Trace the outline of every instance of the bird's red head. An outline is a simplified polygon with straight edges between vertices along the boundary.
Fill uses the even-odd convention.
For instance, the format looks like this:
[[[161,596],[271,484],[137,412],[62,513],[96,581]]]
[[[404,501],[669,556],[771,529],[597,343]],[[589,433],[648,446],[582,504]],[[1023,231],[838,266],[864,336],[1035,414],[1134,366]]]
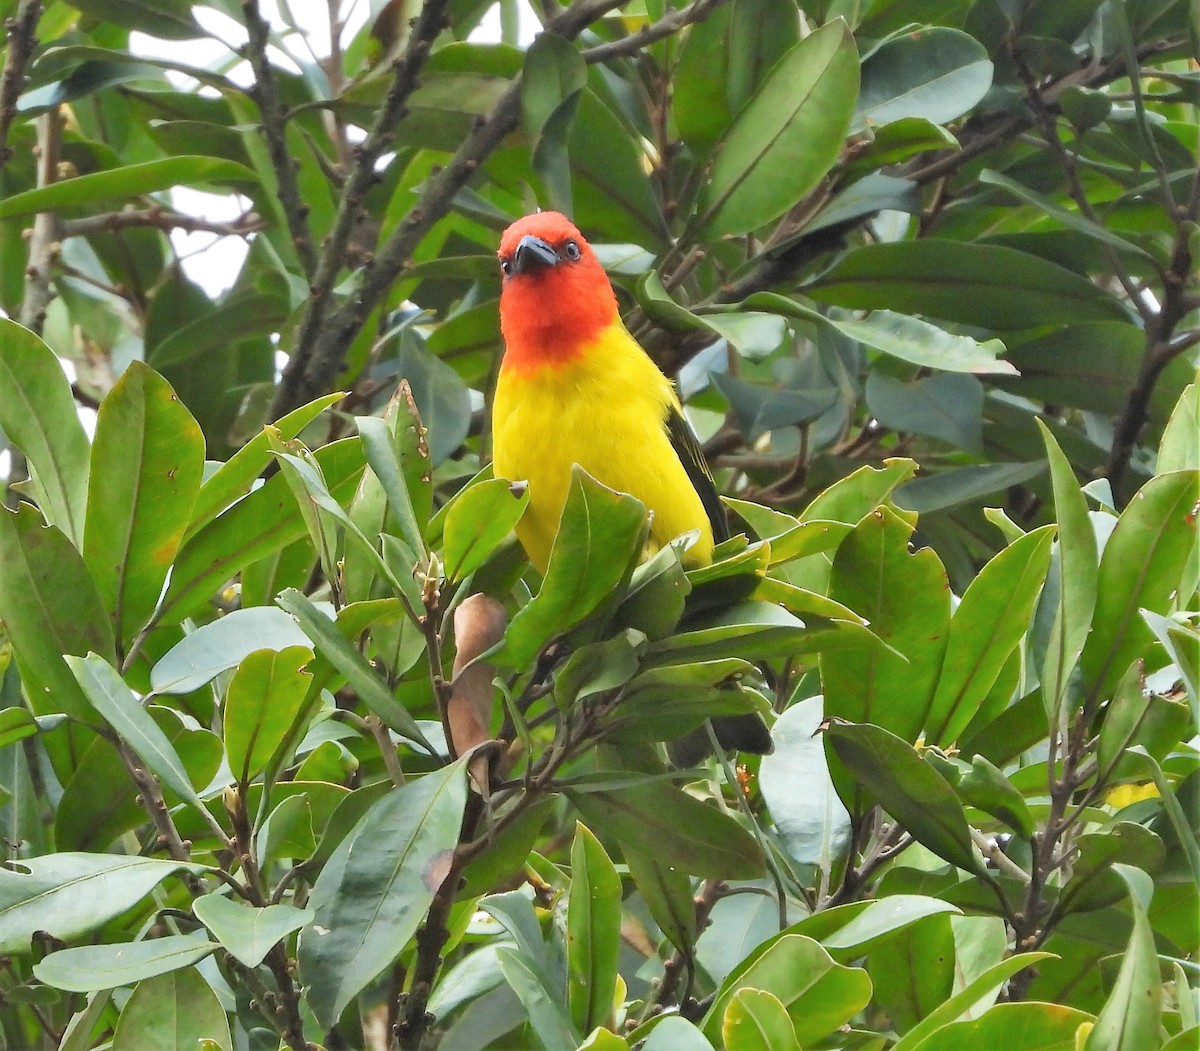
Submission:
[[[503,277],[500,308],[501,326],[506,346],[505,366],[525,370],[566,361],[583,351],[596,335],[618,319],[617,301],[605,271],[579,230],[562,214],[550,211],[527,215],[509,226],[502,236],[498,253]]]

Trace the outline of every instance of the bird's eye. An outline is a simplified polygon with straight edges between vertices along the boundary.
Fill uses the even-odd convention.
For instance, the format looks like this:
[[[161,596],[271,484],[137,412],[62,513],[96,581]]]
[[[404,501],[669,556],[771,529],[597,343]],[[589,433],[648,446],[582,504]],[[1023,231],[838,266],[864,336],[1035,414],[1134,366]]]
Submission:
[[[507,259],[502,259],[500,262],[500,268],[505,276],[509,275],[512,267],[511,261]]]
[[[577,261],[581,256],[581,252],[577,242],[570,240],[565,243],[563,250],[563,254],[569,261]]]

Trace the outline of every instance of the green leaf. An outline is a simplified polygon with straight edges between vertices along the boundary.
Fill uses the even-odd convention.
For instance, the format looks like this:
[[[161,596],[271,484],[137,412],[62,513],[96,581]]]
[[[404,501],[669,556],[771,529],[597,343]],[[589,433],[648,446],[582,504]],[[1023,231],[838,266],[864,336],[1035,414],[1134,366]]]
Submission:
[[[143,1051],[151,1047],[166,1049],[194,1048],[198,1051],[233,1051],[226,1013],[213,989],[196,968],[188,968],[146,979],[138,984],[123,1008],[113,1036],[112,1051]]]
[[[568,992],[572,1021],[579,1032],[587,1032],[606,1023],[613,1012],[620,948],[622,883],[615,867],[597,838],[581,823],[577,823],[571,854],[571,880],[566,925],[568,972]]]
[[[442,556],[448,580],[460,581],[481,566],[513,529],[529,502],[528,487],[516,492],[508,480],[493,478],[468,487],[450,502],[444,524],[444,544]]]
[[[649,1029],[649,1033],[641,1047],[641,1051],[713,1051],[713,1044],[692,1023],[679,1016],[664,1013],[633,1032],[630,1037],[639,1036]]]
[[[401,339],[396,365],[399,373],[407,382],[421,421],[426,430],[427,453],[431,464],[435,468],[455,453],[467,436],[471,416],[470,394],[462,378],[448,363],[432,353],[416,338]]]
[[[205,442],[198,424],[166,381],[141,362],[132,361],[100,406],[92,452],[83,556],[112,618],[118,638],[127,646],[151,617],[183,537],[200,484]]]
[[[918,313],[988,329],[1015,330],[1093,320],[1125,320],[1125,308],[1089,280],[1044,259],[1006,247],[929,238],[915,241],[872,244],[849,252],[804,291],[813,298],[848,308]]]
[[[13,707],[0,710],[0,748],[32,736],[61,722],[62,716],[49,716],[38,719],[23,707]]]
[[[259,649],[246,656],[240,663],[226,691],[223,714],[224,738],[230,769],[244,786],[265,768],[286,736],[306,697],[313,676],[303,668],[313,657],[313,651],[305,646],[291,646],[281,650]]]
[[[937,374],[906,383],[876,367],[867,375],[866,396],[868,408],[881,424],[896,431],[938,438],[954,447],[975,453],[982,453],[982,422],[984,391],[981,382],[972,375]]]
[[[821,655],[821,668],[826,715],[879,725],[911,743],[916,741],[929,712],[951,629],[949,585],[943,565],[932,547],[913,552],[908,547],[913,528],[885,506],[864,516],[838,548],[834,561],[829,595],[864,617],[888,648],[878,647],[867,652],[833,651]]]
[[[1129,887],[1133,929],[1113,988],[1098,1016],[1087,1043],[1087,1051],[1137,1051],[1158,1044],[1162,1004],[1162,985],[1154,934],[1147,912],[1154,888],[1151,878],[1139,869],[1117,863],[1112,869]]]
[[[981,755],[972,756],[971,769],[958,780],[956,787],[961,798],[967,803],[1002,821],[1018,834],[1026,838],[1033,834],[1034,824],[1032,816],[1024,798],[1000,770]]]
[[[978,874],[983,871],[982,862],[972,847],[969,827],[961,803],[943,776],[922,760],[912,746],[882,728],[868,724],[832,723],[826,731],[826,738],[837,756],[859,782],[871,792],[875,800],[905,827],[916,840],[939,856],[965,870]]]
[[[621,789],[583,792],[567,788],[566,793],[590,827],[600,828],[622,843],[653,843],[656,856],[689,874],[724,879],[761,877],[764,862],[758,843],[735,819],[675,787],[659,780]]]
[[[205,36],[205,31],[194,19],[189,0],[72,0],[71,6],[101,22],[106,22],[171,40],[187,40]]]
[[[924,514],[970,502],[978,501],[1000,491],[1029,480],[1045,470],[1045,464],[1040,462],[1022,463],[1003,463],[975,464],[913,479],[899,488],[895,495],[895,502],[902,508]]]
[[[1190,470],[1154,477],[1129,502],[1106,545],[1101,559],[1093,627],[1079,660],[1090,697],[1110,697],[1113,687],[1135,658],[1143,654],[1154,636],[1138,612],[1139,608],[1162,614],[1168,612],[1193,553],[1197,534],[1195,507],[1198,473]]]
[[[673,114],[682,139],[698,155],[704,155],[727,129],[732,119],[756,92],[775,64],[800,38],[796,8],[787,0],[736,0],[716,7],[707,18],[693,25],[685,36],[674,78],[672,97]]]
[[[179,553],[160,612],[160,623],[175,623],[204,606],[219,588],[244,567],[306,536],[305,523],[288,488],[287,480],[279,473],[193,535]],[[365,466],[362,445],[357,438],[336,441],[314,452],[332,497],[340,503],[348,502]]]
[[[201,626],[186,636],[158,660],[151,670],[151,686],[156,694],[187,694],[199,689],[223,672],[235,667],[256,650],[282,651],[291,648],[309,646],[308,638],[292,617],[276,607],[253,607],[232,611],[224,616]]]
[[[1156,473],[1163,474],[1175,471],[1200,469],[1200,444],[1195,436],[1200,432],[1200,383],[1192,383],[1185,389],[1172,412],[1159,444]]]
[[[204,481],[196,498],[186,536],[189,540],[228,507],[251,492],[258,477],[274,458],[270,442],[273,430],[284,440],[292,440],[325,410],[345,396],[343,392],[335,392],[301,407],[284,416],[270,428],[265,428],[241,448]]]
[[[537,595],[512,618],[502,648],[490,658],[494,663],[519,668],[526,666],[549,640],[579,623],[610,595],[625,577],[640,544],[647,511],[641,501],[609,489],[575,465],[545,577]]]
[[[1006,980],[1018,972],[1055,954],[1044,952],[1027,952],[1014,955],[990,967],[970,982],[958,993],[946,1001],[910,1030],[894,1046],[893,1051],[915,1051],[933,1034],[971,1009],[975,1004],[993,995]]]
[[[203,806],[174,747],[118,673],[103,657],[93,653],[84,658],[69,656],[65,659],[92,705],[155,775],[178,796],[199,809]]]
[[[983,45],[967,33],[942,26],[927,26],[918,31],[891,38],[863,61],[862,84],[851,129],[858,130],[873,124],[887,124],[904,118],[922,118],[934,124],[945,124],[969,112],[984,96],[992,84],[993,66]]]
[[[1057,711],[1066,692],[1068,680],[1077,663],[1091,629],[1097,594],[1097,550],[1095,534],[1088,513],[1086,499],[1081,491],[1070,463],[1050,431],[1039,418],[1038,423],[1046,447],[1059,531],[1057,546],[1058,568],[1058,594],[1053,623],[1040,676],[1049,711]]]
[[[802,1046],[815,1044],[855,1016],[870,1001],[870,983],[865,970],[838,965],[819,943],[801,934],[783,934],[765,951],[734,971],[722,985],[701,1024],[705,1035],[715,1042],[720,1038],[728,1007],[738,992],[745,989],[761,990],[772,994],[781,1001],[795,1029],[795,1039]]]
[[[692,882],[687,873],[664,858],[651,845],[627,841],[621,846],[631,878],[663,936],[688,960],[693,958],[697,932]]]
[[[722,1022],[721,1034],[727,1051],[801,1051],[792,1022],[781,1000],[769,991],[749,988],[743,988],[736,991],[727,1004]]]
[[[403,950],[417,930],[445,875],[460,831],[467,790],[465,765],[460,761],[402,786],[376,802],[332,855],[314,884],[309,904],[316,912],[316,921],[302,932],[299,950],[300,974],[309,991],[308,1003],[321,1025],[331,1028],[351,1001]]]
[[[886,1012],[897,1032],[904,1032],[951,995],[956,975],[956,959],[954,933],[950,916],[942,914],[928,917],[902,931],[881,939],[869,955],[867,965],[873,988],[873,1003]]]
[[[271,905],[261,909],[238,904],[226,896],[210,893],[193,901],[193,913],[209,930],[214,938],[232,955],[247,967],[257,967],[271,948],[291,933],[298,930],[314,920],[315,914],[311,908],[301,909],[286,905]]]
[[[406,461],[405,454],[410,418],[398,402],[389,406],[390,418],[383,420],[373,417],[360,417],[356,419],[366,458],[372,472],[383,489],[390,514],[398,526],[399,535],[416,555],[422,555],[425,550],[421,526],[417,520],[411,495],[409,473],[411,466]]]
[[[576,1048],[580,1042],[579,1036],[572,1026],[565,1006],[555,992],[549,989],[542,977],[533,969],[522,955],[510,949],[502,948],[497,953],[497,960],[500,970],[523,1006],[533,1030],[544,1048]]]
[[[189,966],[208,956],[219,947],[216,943],[198,939],[191,935],[173,935],[137,942],[87,946],[63,949],[49,954],[33,967],[35,976],[47,985],[73,992],[88,992],[128,985]]]
[[[859,64],[853,40],[844,22],[836,19],[799,41],[779,60],[715,146],[712,172],[702,191],[696,224],[712,236],[746,233],[782,214],[811,190],[835,163],[848,130],[858,90]]]
[[[0,220],[46,211],[60,211],[115,198],[129,198],[169,189],[177,185],[200,186],[255,183],[256,177],[249,168],[228,160],[204,156],[174,156],[78,176],[9,196],[0,203]]]
[[[281,608],[294,615],[321,655],[344,676],[363,702],[393,730],[420,745],[432,754],[433,749],[412,717],[394,696],[365,655],[337,629],[336,624],[299,591],[287,588],[277,600]]]
[[[977,177],[981,184],[998,186],[1036,208],[1039,213],[1049,216],[1067,228],[1083,234],[1120,251],[1130,253],[1144,261],[1153,262],[1153,256],[1137,245],[1119,236],[1106,227],[1075,212],[1059,207],[1046,197],[995,171],[984,169]]]
[[[828,872],[846,849],[850,835],[850,818],[834,788],[823,743],[817,731],[822,718],[821,701],[815,697],[792,704],[770,728],[774,751],[762,758],[759,770],[759,786],[773,822],[790,856],[801,863],[815,865]]]
[[[1009,657],[1027,630],[1049,566],[1054,527],[1047,526],[1022,536],[991,559],[970,584],[953,616],[943,665],[927,721],[931,743],[952,743],[976,714]]]
[[[64,942],[96,930],[142,901],[166,877],[181,870],[202,873],[203,867],[136,856],[62,852],[21,861],[21,870],[0,868],[0,953],[27,954],[35,932],[43,931]]]
[[[180,367],[200,358],[206,359],[232,344],[256,337],[268,337],[282,326],[288,314],[288,302],[278,294],[247,293],[230,297],[199,316],[180,325],[150,348],[148,359],[153,368],[178,375]]]
[[[884,467],[864,466],[841,478],[817,496],[800,515],[803,523],[825,520],[853,525],[887,499],[896,487],[911,477],[917,469],[916,462],[903,458],[891,458],[884,461]]]
[[[570,214],[573,209],[568,151],[568,138],[587,79],[587,66],[578,49],[565,39],[552,33],[538,34],[526,53],[524,70],[521,80],[521,101],[525,127],[533,141],[532,166],[542,180],[551,205]]]
[[[1072,871],[1062,890],[1058,907],[1063,914],[1099,910],[1124,900],[1129,895],[1129,888],[1116,871],[1117,865],[1133,865],[1150,875],[1158,871],[1165,859],[1165,847],[1160,837],[1141,825],[1127,821],[1117,821],[1101,832],[1087,833],[1078,838],[1076,855]]]
[[[585,88],[580,97],[577,115],[571,125],[567,143],[572,169],[572,196],[575,220],[581,228],[601,231],[607,240],[637,244],[651,250],[665,249],[671,239],[657,194],[645,168],[647,156],[638,140],[638,136],[595,91]]]
[[[80,554],[59,529],[43,524],[42,515],[31,505],[22,503],[15,512],[0,508],[0,615],[14,652],[22,683],[34,715],[46,715],[59,712],[92,726],[100,725],[94,712],[64,660],[64,655],[94,651],[115,657],[112,626]]]
[[[1007,1051],[1078,1051],[1081,1028],[1093,1022],[1093,1015],[1066,1005],[1031,1002],[995,1004],[977,1019],[951,1023],[939,1029],[919,1045],[922,1051],[960,1051],[964,1048],[1003,1048]]]
[[[27,457],[39,505],[48,522],[59,527],[77,548],[82,547],[88,484],[89,444],[81,424],[69,383],[55,354],[33,333],[5,317],[0,317],[0,429]]]

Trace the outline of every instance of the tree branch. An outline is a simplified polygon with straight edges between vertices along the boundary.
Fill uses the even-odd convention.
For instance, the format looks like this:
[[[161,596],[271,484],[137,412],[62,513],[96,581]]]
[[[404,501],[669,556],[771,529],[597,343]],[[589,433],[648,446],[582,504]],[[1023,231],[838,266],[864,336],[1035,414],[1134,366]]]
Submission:
[[[58,253],[60,219],[54,211],[43,211],[36,215],[31,231],[24,293],[18,320],[23,326],[40,335],[48,307],[53,298],[51,285],[54,261]],[[61,140],[62,122],[58,106],[39,117],[37,128],[37,184],[40,189],[57,181],[59,144]]]
[[[273,69],[266,54],[270,27],[262,16],[257,0],[243,0],[243,15],[248,34],[248,40],[245,51],[255,75],[255,84],[251,94],[259,107],[261,127],[277,182],[277,190],[291,237],[305,274],[311,277],[318,264],[307,220],[308,208],[300,194],[295,168],[286,143],[286,118],[277,91]]]
[[[340,369],[346,350],[372,310],[379,305],[425,235],[449,211],[454,198],[498,145],[519,124],[521,79],[517,77],[486,117],[479,119],[445,168],[429,179],[419,200],[373,259],[363,269],[358,294],[332,313],[322,325],[309,324],[310,334],[298,341],[271,410],[277,417],[328,390]],[[575,0],[571,7],[547,22],[544,30],[571,40],[592,22],[620,6],[626,0]]]
[[[1149,415],[1149,404],[1159,377],[1170,362],[1200,341],[1200,331],[1191,330],[1176,339],[1174,330],[1194,307],[1194,299],[1188,285],[1196,281],[1190,235],[1200,217],[1200,168],[1194,173],[1187,202],[1175,210],[1176,231],[1171,260],[1163,276],[1164,284],[1160,310],[1147,328],[1145,349],[1140,369],[1116,428],[1106,474],[1112,484],[1119,483],[1127,471],[1140,433]]]
[[[345,262],[346,249],[361,219],[364,197],[377,179],[376,164],[394,142],[396,127],[406,114],[408,101],[419,83],[419,75],[429,56],[434,40],[446,25],[449,0],[427,0],[416,22],[403,55],[395,60],[391,85],[367,138],[355,150],[355,161],[340,195],[337,214],[314,270],[309,269],[312,285],[308,302],[301,320],[295,348],[284,371],[272,412],[272,419],[313,398],[312,388],[305,385],[310,364],[317,353],[327,318],[337,276]],[[320,372],[331,383],[345,346],[341,346],[336,367]]]
[[[648,45],[673,34],[689,24],[703,21],[726,0],[695,0],[688,7],[672,11],[653,23],[647,23],[631,34],[618,40],[604,43],[585,49],[582,53],[584,60],[590,64],[602,62],[617,58],[631,56]]]
[[[130,207],[120,211],[61,221],[61,240],[100,233],[110,233],[125,229],[150,227],[165,231],[180,230],[191,233],[206,232],[220,235],[245,237],[265,228],[266,224],[255,212],[249,211],[229,222],[218,222],[188,215],[159,207],[140,209]]]
[[[18,99],[24,86],[26,66],[37,43],[36,28],[41,12],[41,0],[20,0],[15,16],[9,26],[8,41],[4,66],[0,76],[0,169],[4,166],[12,152],[7,141],[10,128],[16,116]]]

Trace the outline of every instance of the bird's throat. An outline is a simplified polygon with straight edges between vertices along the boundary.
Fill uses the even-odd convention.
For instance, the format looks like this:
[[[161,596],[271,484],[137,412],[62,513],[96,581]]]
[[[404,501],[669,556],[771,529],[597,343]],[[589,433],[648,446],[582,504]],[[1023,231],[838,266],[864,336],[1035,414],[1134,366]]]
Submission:
[[[541,279],[516,278],[505,283],[501,299],[501,326],[505,344],[504,368],[522,373],[568,364],[586,353],[606,329],[619,322],[616,299],[603,272],[599,271],[600,280],[575,280],[586,275],[559,271],[541,275]]]

